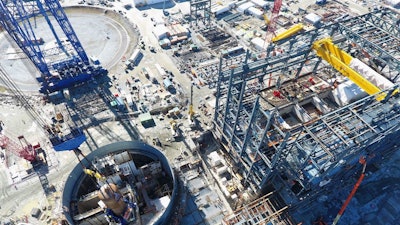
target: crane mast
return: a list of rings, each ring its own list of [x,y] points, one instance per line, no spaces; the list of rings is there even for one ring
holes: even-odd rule
[[[89,80],[94,76],[105,74],[107,71],[98,65],[94,65],[89,59],[58,0],[38,0],[34,1],[18,0],[9,1],[7,0],[0,0],[0,26],[3,27],[14,41],[33,63],[40,72],[41,76],[38,80],[42,84],[41,93],[50,93],[64,89]],[[36,17],[43,17],[54,36],[44,40],[39,34],[35,33],[37,25],[42,25],[46,23],[36,24]],[[43,45],[46,42],[55,42],[54,47],[50,49],[45,49]],[[56,24],[62,29],[55,29]]]
[[[272,11],[272,15],[269,21],[269,24],[267,30],[267,34],[270,33],[276,34],[275,33],[276,29],[276,21],[278,18],[279,13],[282,5],[282,0],[275,0],[274,3],[274,5]]]

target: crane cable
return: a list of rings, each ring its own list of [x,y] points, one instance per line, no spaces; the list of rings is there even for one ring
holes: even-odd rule
[[[48,125],[42,118],[40,113],[38,113],[36,109],[34,109],[25,96],[12,79],[4,72],[4,68],[0,65],[0,81],[2,81],[9,89],[17,99],[27,111],[28,113],[34,121],[38,122],[39,126],[41,126],[45,131],[50,132],[49,130],[45,129]]]

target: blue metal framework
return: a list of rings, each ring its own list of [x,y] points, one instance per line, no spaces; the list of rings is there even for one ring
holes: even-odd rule
[[[335,181],[346,176],[346,167],[357,164],[359,157],[363,155],[381,155],[395,147],[400,135],[400,99],[391,95],[400,82],[399,77],[400,69],[399,30],[396,26],[396,13],[383,8],[382,10],[328,25],[281,41],[276,45],[271,45],[267,50],[267,58],[249,63],[247,59],[235,68],[219,72],[216,99],[214,123],[215,127],[214,134],[232,158],[232,166],[236,167],[243,178],[242,184],[251,188],[254,192],[258,192],[269,184],[273,184],[277,189],[286,190],[280,193],[287,203],[292,205],[317,196],[322,185],[334,185]],[[323,61],[312,51],[311,46],[314,41],[330,35],[337,45],[361,59],[368,58],[371,67],[397,84],[389,93],[388,98],[380,102],[374,100],[374,96],[367,96],[355,102],[344,105],[335,102],[332,96],[332,81],[341,77],[331,66]],[[285,49],[275,56],[271,53]],[[377,34],[371,37],[370,32]]]
[[[192,26],[197,25],[201,21],[206,28],[210,28],[211,24],[211,1],[209,0],[191,0],[190,3],[190,17],[191,15],[190,24]]]
[[[0,22],[1,26],[5,29],[17,44],[41,72],[41,77],[42,87],[41,91],[47,93],[60,90],[88,80],[93,76],[105,73],[106,71],[100,67],[91,65],[89,60],[81,44],[58,0],[38,0],[34,1],[18,0],[2,0],[0,3],[0,11],[1,15]],[[35,34],[34,29],[37,17],[43,17],[47,23],[56,41],[56,45],[55,49],[45,50],[41,49],[42,39]],[[53,26],[53,22],[57,22],[63,32],[58,34]],[[64,36],[66,41],[61,41]],[[53,21],[50,16],[54,17]],[[58,55],[58,57],[53,56]]]

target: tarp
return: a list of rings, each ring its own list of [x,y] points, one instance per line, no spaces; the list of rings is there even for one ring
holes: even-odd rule
[[[332,93],[336,103],[341,106],[344,106],[350,103],[360,99],[368,95],[360,88],[355,84],[351,81],[349,80],[345,82],[340,84],[339,84],[337,88],[332,91]]]
[[[379,88],[379,89],[384,90],[388,89],[394,86],[394,84],[386,78],[378,73],[367,65],[358,59],[357,58],[353,58],[350,63],[349,67],[356,71],[370,82]]]
[[[311,14],[307,14],[304,19],[305,19],[305,21],[314,25],[320,22],[322,18],[320,18],[322,17],[314,13],[309,13]]]
[[[265,45],[265,40],[261,38],[257,37],[258,38],[253,38],[251,41],[251,42],[257,50],[263,50],[267,45],[266,43]]]

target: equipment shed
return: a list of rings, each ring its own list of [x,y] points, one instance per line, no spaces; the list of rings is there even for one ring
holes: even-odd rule
[[[251,0],[251,2],[252,2],[258,6],[263,7],[261,8],[265,8],[268,4],[269,6],[269,3],[263,0]]]
[[[248,3],[245,3],[241,5],[237,8],[237,11],[244,14],[249,8],[254,6],[255,4],[251,2],[246,2]]]
[[[154,26],[153,33],[157,39],[157,40],[161,40],[168,37],[169,36],[169,32],[168,28],[164,25],[157,25],[155,28]]]
[[[252,7],[248,8],[249,15],[250,14],[257,18],[262,19],[263,17],[263,11],[260,10],[260,9],[253,7]]]
[[[146,128],[151,127],[155,125],[155,123],[150,113],[144,113],[139,115],[139,119],[142,125]]]

